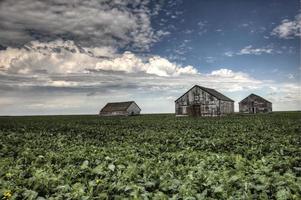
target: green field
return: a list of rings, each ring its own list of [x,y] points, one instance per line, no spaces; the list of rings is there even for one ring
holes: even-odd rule
[[[146,115],[134,117],[109,117],[103,118],[96,116],[50,116],[28,117],[0,117],[0,198],[5,199],[135,199],[292,199],[301,199],[301,112],[280,112],[271,114],[251,116],[236,115],[225,117],[203,118],[191,118],[185,117],[177,118],[173,115]]]

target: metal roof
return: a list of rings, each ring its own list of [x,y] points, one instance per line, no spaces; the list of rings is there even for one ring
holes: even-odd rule
[[[244,101],[248,100],[248,98],[252,96],[260,99],[267,102],[271,103],[271,102],[267,100],[260,96],[253,93],[252,93],[245,98],[238,103],[240,103]]]
[[[222,94],[214,89],[204,87],[197,85],[194,86],[181,96],[176,100],[174,101],[177,101],[186,94],[192,89],[195,87],[198,87],[208,93],[220,100],[229,101],[230,101],[234,102],[235,101],[231,99]]]
[[[100,112],[111,112],[122,111],[126,111],[131,104],[134,103],[139,107],[134,101],[129,101],[125,102],[114,102],[108,103],[102,108]]]

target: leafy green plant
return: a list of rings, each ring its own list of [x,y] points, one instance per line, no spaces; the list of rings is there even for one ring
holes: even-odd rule
[[[69,116],[10,117],[0,117],[0,199],[163,199],[301,199],[301,112],[283,112],[266,115],[245,116],[235,115],[217,118],[177,118],[172,115],[145,115],[138,117],[127,117]]]

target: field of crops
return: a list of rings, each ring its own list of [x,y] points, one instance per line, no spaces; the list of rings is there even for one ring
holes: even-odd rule
[[[33,117],[0,117],[0,198],[7,199],[157,199],[301,199],[301,112],[292,112],[290,113],[277,113],[253,116],[242,116],[238,115],[216,118],[177,118],[172,115],[148,115],[133,117],[113,117],[102,118],[95,116],[55,116]]]

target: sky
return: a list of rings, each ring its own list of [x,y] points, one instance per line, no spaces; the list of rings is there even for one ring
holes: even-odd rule
[[[274,111],[301,110],[301,72],[300,57],[301,13],[299,0],[254,0],[250,1],[236,0],[88,0],[1,0],[0,5],[0,115],[96,114],[108,102],[114,102],[135,100],[144,113],[174,113],[174,101],[195,84],[215,89],[235,101],[235,111],[238,111],[238,102],[251,93],[257,94],[272,102]]]

